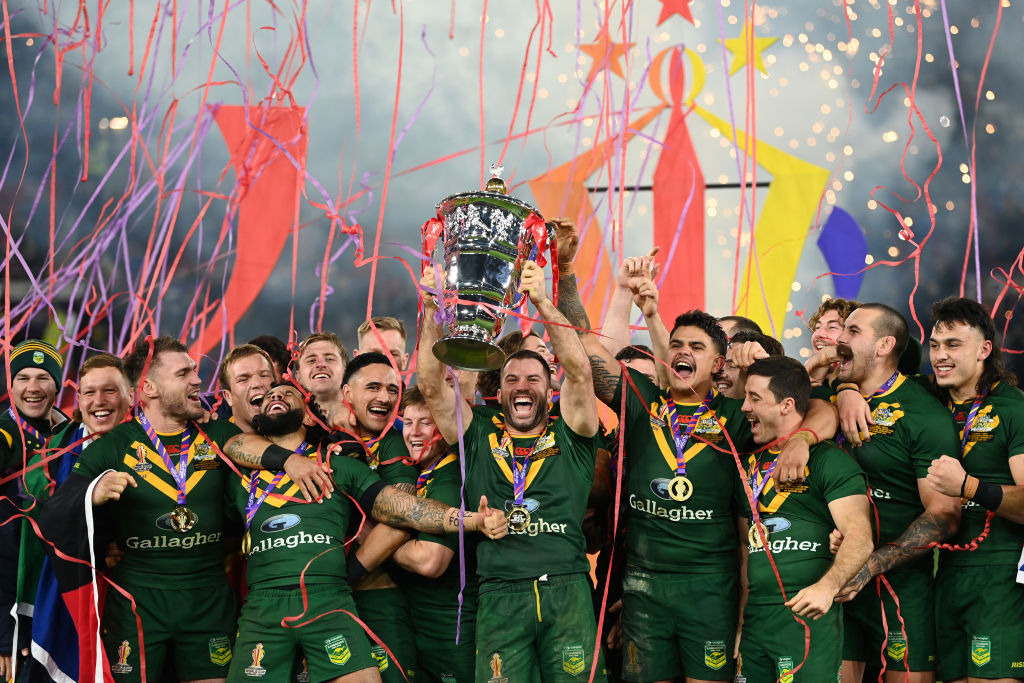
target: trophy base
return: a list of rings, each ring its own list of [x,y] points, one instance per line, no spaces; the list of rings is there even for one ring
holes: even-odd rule
[[[456,336],[442,339],[433,344],[432,350],[436,358],[446,365],[463,370],[482,372],[501,368],[505,358],[504,352],[494,344],[483,340]]]

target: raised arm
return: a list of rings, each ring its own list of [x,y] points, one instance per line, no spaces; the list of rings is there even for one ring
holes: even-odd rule
[[[614,356],[631,344],[630,314],[638,287],[645,277],[653,277],[657,271],[652,259],[659,249],[655,247],[646,256],[625,258],[619,269],[615,287],[607,309],[601,331],[601,342],[609,352]]]
[[[961,509],[959,499],[942,494],[934,490],[926,483],[926,479],[918,479],[919,494],[925,509],[894,542],[885,544],[874,551],[860,570],[847,584],[836,599],[840,601],[849,601],[874,577],[932,551],[928,544],[946,540],[956,532],[960,524]]]
[[[579,337],[565,318],[547,297],[544,273],[538,264],[528,260],[523,267],[519,290],[528,294],[540,317],[544,322],[554,351],[564,372],[561,388],[560,409],[561,417],[574,432],[583,436],[591,436],[597,432],[599,422],[596,402],[593,395],[591,367]]]
[[[372,514],[375,520],[393,526],[402,526],[424,532],[437,534],[458,533],[460,510],[430,498],[421,498],[390,485],[384,487],[376,497],[372,507]],[[481,496],[479,507],[476,513],[468,512],[463,517],[463,528],[467,531],[480,531],[492,539],[502,538],[507,532],[507,519],[502,511],[488,507],[486,496]]]
[[[556,222],[556,233],[558,248],[559,276],[558,284],[559,298],[557,309],[576,330],[590,364],[593,389],[598,399],[607,404],[611,404],[620,379],[621,367],[612,354],[601,343],[599,339],[591,330],[590,320],[580,299],[576,277],[574,271],[574,261],[579,238],[574,225],[569,221]]]
[[[829,611],[837,594],[843,589],[864,565],[872,551],[873,545],[871,536],[870,505],[867,495],[852,495],[828,502],[830,513],[837,528],[844,538],[828,571],[816,583],[801,590],[786,603],[797,615],[817,619]]]
[[[421,292],[423,303],[423,311],[417,356],[417,382],[435,421],[436,426],[444,439],[449,443],[457,443],[459,436],[459,415],[456,410],[461,411],[461,422],[463,430],[467,429],[472,419],[471,405],[465,401],[457,402],[454,389],[447,384],[445,377],[446,367],[434,356],[432,347],[440,339],[441,327],[435,318],[438,308],[433,295],[429,291],[437,288],[437,278],[435,269],[428,265],[421,280]]]

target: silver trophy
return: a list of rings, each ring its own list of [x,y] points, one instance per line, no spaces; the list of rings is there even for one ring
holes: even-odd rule
[[[493,342],[500,333],[506,312],[522,305],[524,295],[517,292],[524,260],[535,260],[543,265],[543,250],[554,245],[553,232],[532,206],[505,193],[505,184],[500,178],[502,167],[493,167],[485,191],[459,193],[446,198],[437,205],[438,221],[430,221],[424,227],[424,251],[433,262],[442,261],[444,301],[439,303],[444,309],[444,337],[433,345],[433,354],[446,365],[470,371],[485,371],[500,368],[504,361],[504,352]],[[428,227],[432,223],[440,233],[431,240]],[[433,252],[438,235],[441,243],[436,261]]]

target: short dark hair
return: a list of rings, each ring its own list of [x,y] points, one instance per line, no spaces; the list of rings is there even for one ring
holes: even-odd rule
[[[772,393],[776,401],[780,402],[788,398],[793,398],[797,413],[802,416],[806,414],[811,396],[812,389],[809,376],[803,364],[796,360],[785,356],[771,356],[767,358],[756,360],[748,369],[748,376],[763,376],[769,379],[769,389]]]
[[[950,326],[956,323],[962,323],[980,331],[985,340],[992,342],[992,350],[984,362],[984,371],[975,390],[980,392],[984,387],[990,387],[998,381],[1002,381],[1012,385],[1017,385],[1017,377],[1005,367],[1005,361],[1001,348],[995,339],[997,333],[993,319],[987,309],[981,303],[962,297],[947,297],[932,304],[930,314],[933,329],[940,325]]]
[[[817,323],[824,314],[829,311],[836,311],[843,322],[855,310],[862,305],[857,301],[840,298],[829,298],[823,301],[815,312],[808,320],[807,325],[812,331]]]
[[[747,317],[735,315],[723,316],[717,319],[720,325],[731,321],[734,325],[734,334],[741,332],[752,332],[760,334],[763,332],[761,327],[753,320]]]
[[[670,334],[670,338],[679,327],[690,326],[699,328],[710,337],[718,350],[719,354],[723,356],[727,354],[728,340],[717,319],[713,316],[699,309],[693,309],[676,317]]]
[[[785,356],[785,351],[783,345],[775,338],[765,334],[746,331],[740,331],[733,335],[729,341],[730,345],[735,343],[756,342],[760,344],[765,351],[771,356]]]
[[[541,366],[543,375],[547,380],[550,386],[550,372],[548,362],[538,353],[532,350],[526,349],[521,349],[507,356],[500,370],[500,376],[504,376],[504,371],[508,364],[514,360],[527,359],[536,361]]]
[[[263,350],[270,358],[273,365],[278,366],[283,370],[287,369],[292,359],[291,354],[286,344],[280,339],[272,335],[260,335],[246,343],[255,346]]]
[[[631,345],[623,348],[615,355],[615,360],[619,361],[640,360],[654,360],[654,355],[652,349],[645,345]]]
[[[501,369],[480,372],[477,381],[477,387],[487,404],[498,405],[495,397],[500,386],[501,380]],[[526,338],[530,336],[541,337],[532,328],[530,332],[524,333],[518,330],[510,332],[498,339],[496,344],[506,355],[506,359],[512,354],[518,352]]]
[[[402,395],[402,399],[400,403],[400,408],[402,411],[411,406],[420,405],[427,406],[426,399],[417,385],[412,385],[405,390]]]
[[[376,364],[381,364],[393,369],[394,367],[391,360],[385,354],[378,352],[359,353],[346,365],[341,384],[343,386],[349,383],[352,377],[358,372],[364,368]]]
[[[124,371],[132,387],[137,387],[142,377],[148,361],[151,366],[159,361],[159,354],[171,352],[188,352],[187,347],[177,339],[168,335],[161,335],[152,340],[152,355],[150,355],[150,337],[146,337],[137,341],[133,348],[124,358]]]
[[[891,336],[895,337],[895,344],[892,356],[898,361],[901,356],[906,349],[909,339],[909,329],[905,319],[901,313],[894,308],[885,304],[875,302],[860,305],[859,310],[872,310],[880,313],[872,327],[877,338]]]

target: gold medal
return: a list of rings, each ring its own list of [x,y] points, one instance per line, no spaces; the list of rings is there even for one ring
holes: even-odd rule
[[[249,531],[246,531],[242,538],[241,543],[241,551],[243,555],[248,556],[251,549],[251,536]]]
[[[508,527],[510,531],[518,533],[524,532],[530,523],[531,517],[526,507],[522,505],[514,505],[508,515]]]
[[[687,477],[682,475],[677,475],[669,482],[668,489],[669,496],[674,500],[678,502],[683,502],[689,499],[693,493],[693,485]]]
[[[183,505],[179,505],[172,511],[169,519],[171,527],[176,531],[180,533],[185,533],[191,530],[197,521],[197,515],[187,507]]]
[[[749,546],[754,549],[760,549],[764,547],[764,543],[768,541],[769,535],[767,527],[758,521],[757,525],[751,526],[748,535]],[[758,527],[763,533],[764,541],[762,543],[762,536],[758,532]]]

